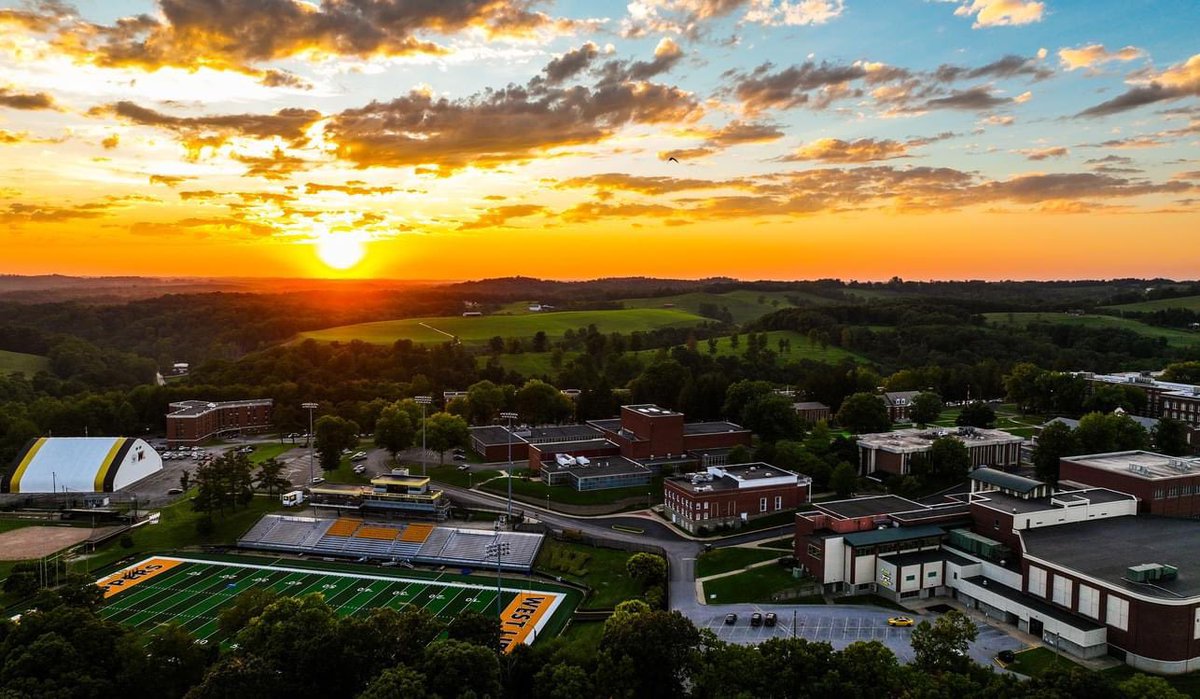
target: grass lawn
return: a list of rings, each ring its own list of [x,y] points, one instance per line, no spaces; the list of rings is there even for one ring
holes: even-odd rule
[[[512,492],[516,495],[523,495],[544,502],[548,493],[552,502],[576,505],[591,505],[608,504],[629,498],[640,498],[644,501],[649,493],[651,503],[662,503],[662,477],[655,477],[649,485],[589,491],[577,491],[569,485],[548,486],[539,480],[528,480],[514,476],[512,482]],[[498,494],[507,494],[507,479],[496,479],[484,485],[482,490]]]
[[[589,655],[597,653],[604,631],[605,622],[597,621],[582,621],[572,620],[568,627],[558,636],[569,644],[578,646],[582,649],[587,649]]]
[[[772,565],[753,569],[739,574],[719,578],[703,583],[705,599],[711,604],[742,603],[772,603],[772,594],[792,590],[812,590],[812,595],[780,601],[784,603],[821,604],[819,592],[811,581],[793,578],[790,568],[777,565]]]
[[[547,537],[535,563],[537,568],[552,575],[560,576],[565,580],[586,585],[593,589],[593,594],[580,605],[585,609],[610,609],[620,602],[641,597],[642,585],[627,574],[626,565],[630,552],[559,541]]]
[[[466,488],[495,477],[499,475],[499,471],[493,470],[487,470],[470,473],[466,471],[459,471],[457,465],[447,465],[428,468],[427,475],[435,481],[455,486]],[[415,470],[410,467],[410,471],[414,473],[419,472],[419,465]]]
[[[867,361],[864,357],[850,351],[831,345],[822,348],[803,334],[792,331],[767,331],[767,348],[777,353],[781,362],[806,359],[828,363],[836,363],[848,358],[857,361]],[[747,345],[746,334],[739,334],[739,345],[735,348],[731,342],[731,336],[718,337],[716,357],[739,355],[745,354]],[[648,361],[662,349],[649,349],[636,352],[638,357]],[[778,342],[781,338],[791,341],[790,352],[779,353]],[[707,340],[699,340],[696,348],[698,352],[705,355],[709,354]]]
[[[356,473],[352,470],[354,463],[350,460],[349,456],[343,456],[340,461],[338,469],[330,471],[323,471],[319,474],[324,477],[328,483],[343,484],[360,484],[364,485],[370,483],[370,479],[366,474],[361,475]]]
[[[259,444],[255,445],[254,450],[249,456],[250,463],[259,464],[272,458],[276,458],[285,452],[295,448],[289,444],[275,444]]]
[[[984,314],[988,322],[1000,325],[1027,325],[1034,322],[1043,322],[1057,324],[1109,329],[1122,329],[1153,338],[1165,338],[1168,346],[1180,348],[1192,347],[1200,345],[1200,332],[1192,332],[1152,326],[1134,320],[1104,315],[1071,316],[1064,313],[1041,313],[1033,312],[1011,313],[999,312]]]
[[[746,323],[778,310],[796,307],[786,296],[800,297],[801,301],[824,305],[832,303],[829,299],[810,295],[803,292],[759,292],[751,290],[740,290],[722,294],[703,292],[694,292],[662,297],[624,299],[620,301],[627,308],[674,308],[699,314],[701,304],[713,304],[719,308],[723,307],[728,309],[734,322],[738,324]],[[758,303],[761,297],[764,303]]]
[[[701,553],[695,563],[696,577],[705,577],[725,572],[743,568],[751,564],[779,558],[781,555],[778,551],[739,547],[727,547]]]
[[[765,548],[783,550],[790,552],[794,550],[794,537],[790,536],[761,543],[759,548]]]
[[[0,350],[0,374],[22,373],[31,378],[40,371],[49,370],[49,360],[45,356]]]
[[[1147,313],[1167,309],[1182,309],[1194,311],[1200,311],[1200,295],[1175,298],[1163,299],[1106,307],[1111,310]]]
[[[400,339],[409,339],[417,343],[439,344],[455,338],[465,344],[484,344],[493,336],[530,338],[542,330],[552,339],[560,338],[568,330],[576,330],[594,323],[602,333],[620,332],[626,334],[634,331],[673,327],[690,327],[706,321],[703,317],[681,310],[656,308],[601,311],[574,311],[491,316],[464,318],[460,316],[406,319],[357,324],[301,333],[297,340],[310,338],[323,342],[360,340],[375,344],[391,344]]]
[[[555,376],[559,370],[552,366],[552,352],[524,352],[519,354],[502,354],[497,357],[500,366],[507,371],[514,371],[526,377]],[[477,357],[477,364],[481,369],[487,366],[492,357],[489,353]],[[568,352],[564,353],[562,365],[566,365],[581,353],[575,352]]]

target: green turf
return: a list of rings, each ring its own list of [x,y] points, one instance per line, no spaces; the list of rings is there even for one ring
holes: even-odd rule
[[[662,297],[623,299],[619,301],[627,308],[673,308],[699,314],[701,304],[713,304],[720,308],[728,309],[734,323],[741,324],[746,323],[778,310],[796,307],[787,297],[792,296],[808,305],[826,305],[832,303],[831,300],[801,292],[759,292],[751,290],[740,290],[721,294],[702,292],[694,292]],[[759,304],[760,296],[764,302]]]
[[[554,367],[552,363],[553,352],[524,352],[519,354],[501,354],[496,358],[505,371],[514,371],[526,377],[555,376],[559,370]],[[566,366],[575,358],[580,356],[580,352],[568,352],[564,354],[561,366]],[[492,358],[490,354],[477,356],[477,364],[482,370]]]
[[[1140,302],[1107,307],[1111,310],[1145,313],[1169,309],[1183,309],[1193,311],[1200,311],[1200,296],[1181,297]]]
[[[579,647],[585,651],[578,654],[585,657],[597,654],[603,636],[605,623],[600,621],[582,621],[572,620],[559,637],[570,645]]]
[[[516,495],[522,495],[533,498],[544,503],[548,493],[552,502],[576,505],[605,505],[632,498],[638,499],[637,505],[642,506],[662,502],[662,477],[654,477],[649,485],[586,491],[578,491],[569,485],[548,486],[539,480],[529,480],[515,476],[512,480],[512,492]],[[495,479],[482,486],[482,490],[499,494],[507,494],[508,484],[506,479]]]
[[[499,471],[493,470],[484,470],[476,472],[459,471],[457,465],[448,465],[427,468],[427,475],[435,481],[455,486],[466,488],[486,481],[499,475]],[[419,473],[419,466],[414,468],[410,467],[412,473]]]
[[[1200,345],[1200,332],[1192,332],[1152,326],[1134,320],[1104,315],[1089,315],[1075,316],[1064,313],[1036,313],[1032,312],[1012,313],[999,312],[984,314],[988,322],[1000,325],[1017,325],[1022,326],[1037,322],[1105,329],[1124,329],[1148,337],[1166,339],[1168,346],[1175,347],[1191,347]]]
[[[739,547],[728,547],[715,549],[701,554],[696,560],[695,569],[696,577],[706,577],[717,574],[744,568],[752,564],[779,558],[781,555],[778,551]]]
[[[1073,661],[1065,654],[1056,654],[1053,649],[1045,647],[1037,647],[1017,653],[1015,661],[1005,666],[1005,669],[1028,676],[1034,677],[1054,668],[1075,669],[1087,672],[1093,671]],[[1176,690],[1190,696],[1200,696],[1200,671],[1183,675],[1160,676]],[[1120,683],[1137,674],[1138,670],[1124,664],[1099,671],[1114,682]]]
[[[409,339],[417,343],[442,343],[456,338],[464,344],[484,344],[494,336],[530,338],[542,330],[551,338],[559,338],[568,330],[577,330],[594,323],[602,333],[620,332],[627,334],[637,330],[694,326],[706,320],[697,315],[676,309],[628,309],[605,311],[579,311],[501,315],[466,318],[457,316],[430,318],[417,318],[357,324],[301,333],[299,339],[312,338],[322,342],[359,340],[376,344],[391,344],[400,339]]]
[[[741,573],[711,580],[703,583],[704,595],[709,604],[744,603],[770,603],[774,593],[797,590],[808,594],[804,597],[779,601],[783,603],[800,603],[809,604],[822,602],[813,602],[813,594],[819,593],[819,586],[814,586],[811,581],[793,578],[791,569],[776,564],[752,569]]]
[[[0,350],[0,374],[23,373],[30,378],[40,371],[49,371],[49,361],[47,357],[38,355]]]
[[[249,456],[250,463],[259,464],[272,458],[276,458],[285,452],[295,448],[290,444],[283,444],[274,443],[270,444],[259,444],[255,445],[254,450]]]
[[[794,550],[794,536],[789,536],[778,539],[770,540],[760,543],[760,548],[765,548],[779,550],[784,550],[790,552]]]
[[[240,594],[249,588],[266,588],[286,597],[320,593],[337,614],[344,616],[362,616],[377,608],[400,609],[410,604],[423,606],[437,616],[453,617],[468,609],[488,613],[497,609],[497,593],[495,587],[478,579],[474,584],[414,578],[402,573],[367,571],[344,573],[313,569],[293,561],[267,566],[190,559],[179,565],[110,597],[100,609],[100,614],[106,618],[141,629],[149,629],[167,621],[177,621],[202,643],[227,641],[218,628],[218,614]],[[503,609],[522,589],[532,589],[527,582],[507,580],[498,604]]]
[[[639,598],[642,592],[641,584],[628,575],[626,564],[632,554],[625,551],[596,547],[546,538],[540,551],[536,564],[539,570],[591,588],[594,592],[581,604],[581,608],[592,609],[610,609],[622,601]]]

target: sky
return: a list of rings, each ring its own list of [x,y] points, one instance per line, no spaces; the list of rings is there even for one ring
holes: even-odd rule
[[[33,274],[461,279],[519,275],[564,279],[630,276],[769,279],[1045,279],[1135,277],[1196,278],[1200,263],[1200,7],[1195,0],[101,0],[0,2],[0,273]]]

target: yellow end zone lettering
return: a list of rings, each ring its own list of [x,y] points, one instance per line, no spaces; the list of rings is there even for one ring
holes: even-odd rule
[[[501,645],[503,652],[510,653],[518,645],[524,643],[533,632],[541,618],[552,605],[556,595],[543,593],[519,593],[506,608],[501,617]]]
[[[106,599],[179,565],[183,561],[157,558],[153,558],[146,561],[113,573],[97,581],[97,585],[104,590],[104,598]]]

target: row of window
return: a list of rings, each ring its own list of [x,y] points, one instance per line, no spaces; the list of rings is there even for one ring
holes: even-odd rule
[[[1158,488],[1153,491],[1153,499],[1159,500],[1160,499],[1182,497],[1196,495],[1200,495],[1200,483],[1192,485],[1174,486],[1167,488]]]
[[[1046,570],[1030,565],[1028,577],[1028,593],[1046,598],[1047,577],[1052,577],[1051,592],[1051,601],[1069,609],[1073,608],[1072,601],[1074,582],[1069,578],[1057,574],[1049,575]],[[1107,592],[1104,622],[1108,625],[1121,630],[1128,630],[1128,601]],[[1099,589],[1083,584],[1078,584],[1078,613],[1098,621],[1101,619],[1099,612],[1101,594]]]

